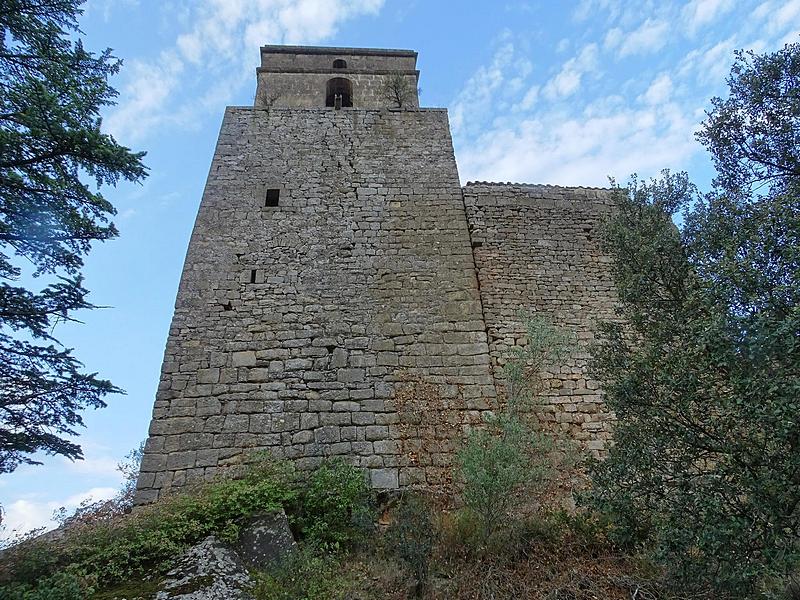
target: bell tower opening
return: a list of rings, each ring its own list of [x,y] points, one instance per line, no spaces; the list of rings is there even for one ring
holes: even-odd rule
[[[352,83],[349,79],[339,77],[328,80],[326,90],[326,107],[352,107]]]

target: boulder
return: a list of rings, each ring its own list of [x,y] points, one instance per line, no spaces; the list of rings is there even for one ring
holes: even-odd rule
[[[282,510],[274,513],[263,514],[253,518],[241,529],[238,543],[235,549],[240,558],[250,567],[259,569],[278,564],[291,555],[297,550],[297,545],[294,539],[285,514]]]
[[[253,600],[248,590],[253,584],[246,567],[235,553],[211,535],[200,543],[190,549],[179,558],[176,566],[168,572],[156,595],[154,600]]]

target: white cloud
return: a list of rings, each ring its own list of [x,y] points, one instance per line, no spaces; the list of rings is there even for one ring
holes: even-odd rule
[[[62,500],[42,500],[35,498],[22,498],[4,506],[3,524],[0,536],[7,539],[17,534],[23,534],[35,529],[43,527],[49,529],[53,528],[58,525],[52,518],[55,511],[62,507],[69,511],[73,510],[85,501],[94,502],[110,499],[115,496],[118,490],[110,487],[96,487],[81,493],[70,496]]]
[[[71,461],[67,459],[61,459],[62,463],[67,470],[83,475],[87,475],[111,477],[115,479],[120,479],[120,474],[117,468],[119,461],[112,457],[106,455],[100,456],[92,456],[87,453],[83,460]],[[135,209],[129,208],[119,215],[121,219],[128,219],[138,213]]]
[[[301,44],[317,43],[333,35],[344,21],[362,15],[376,14],[385,0],[344,0],[334,3],[324,0],[203,0],[190,5],[185,29],[176,38],[173,45],[153,60],[130,61],[124,72],[128,77],[127,83],[122,86],[119,106],[105,121],[106,129],[124,142],[143,138],[155,128],[169,123],[190,126],[197,121],[197,114],[209,108],[208,103],[197,102],[197,96],[215,99],[215,108],[224,103],[253,76],[254,67],[258,64],[258,47],[272,43]],[[182,94],[186,99],[181,102],[175,98]],[[197,91],[205,83],[207,87]]]
[[[125,99],[104,121],[105,128],[121,141],[134,140],[143,137],[150,129],[163,123],[169,116],[166,110],[168,98],[178,86],[180,76],[184,68],[184,63],[173,51],[162,53],[156,64],[149,64],[139,61],[132,61],[128,68],[131,73],[131,79],[123,89],[121,96]]]
[[[526,111],[531,109],[535,104],[539,97],[540,87],[537,85],[533,85],[528,90],[520,102],[514,105],[514,110],[519,111]]]
[[[543,93],[548,99],[554,100],[568,97],[577,91],[580,87],[583,75],[591,71],[596,71],[598,67],[598,49],[596,44],[589,44],[583,48],[579,54],[568,61],[564,64],[558,74],[554,77],[544,86]]]
[[[594,12],[604,11],[609,13],[609,18],[614,19],[618,16],[622,9],[622,0],[581,0],[572,15],[573,19],[577,21],[586,21]]]
[[[671,77],[667,73],[662,73],[653,81],[644,94],[642,98],[647,104],[656,105],[660,105],[669,99],[671,94],[673,85]]]
[[[104,21],[108,22],[114,9],[123,9],[137,7],[139,4],[139,0],[89,0],[85,6],[85,13],[96,12],[102,13]]]
[[[693,0],[683,7],[683,17],[687,24],[689,31],[693,32],[702,27],[711,23],[734,7],[734,0]]]
[[[731,37],[725,40],[690,51],[679,64],[677,72],[680,77],[693,76],[700,84],[718,84],[722,82],[729,71],[733,60],[733,53],[738,44],[735,38]]]
[[[490,65],[480,67],[470,78],[463,87],[461,92],[451,106],[450,113],[450,123],[455,134],[480,124],[483,115],[491,111],[493,97],[500,89],[506,79],[506,70],[512,65],[514,58],[514,44],[506,40],[496,51]]]
[[[620,28],[610,28],[606,33],[604,40],[603,45],[606,50],[612,50],[618,47],[622,42],[624,34]]]
[[[616,103],[613,99],[595,112],[590,106],[580,116],[570,116],[561,110],[534,115],[512,127],[502,127],[488,131],[473,143],[459,149],[458,161],[463,180],[509,181],[571,185],[606,185],[608,175],[624,178],[632,172],[654,174],[665,167],[681,168],[699,148],[692,135],[693,125],[677,107],[668,105],[660,108],[650,106],[638,109],[618,105],[614,111],[608,109]]]
[[[665,45],[669,31],[669,24],[665,21],[648,18],[635,30],[622,34],[617,38],[618,48],[618,53],[620,57],[637,54],[642,54],[652,52],[660,49]]]
[[[759,21],[763,21],[767,33],[774,36],[784,32],[789,28],[796,29],[800,23],[800,0],[767,0],[759,5],[752,13],[753,18]]]

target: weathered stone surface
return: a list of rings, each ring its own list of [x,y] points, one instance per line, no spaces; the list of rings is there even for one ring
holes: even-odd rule
[[[169,571],[159,590],[155,596],[155,600],[253,600],[247,590],[253,583],[243,563],[235,553],[221,544],[217,539],[211,536],[185,553],[178,561],[176,567]]]
[[[601,456],[607,446],[611,419],[596,383],[588,377],[585,345],[592,340],[594,320],[611,316],[614,297],[606,258],[597,245],[596,227],[610,206],[607,190],[479,183],[460,186],[445,109],[389,109],[377,92],[387,73],[398,69],[416,81],[414,52],[263,48],[256,106],[227,108],[184,267],[139,481],[137,502],[150,502],[168,488],[184,485],[190,476],[212,476],[251,450],[268,450],[308,468],[334,455],[368,471],[373,486],[384,488],[445,482],[462,434],[497,406],[502,356],[513,346],[526,343],[516,312],[530,308],[577,334],[576,350],[558,373],[548,374],[547,404],[540,416],[549,426],[580,441],[587,450]],[[325,108],[325,82],[335,76],[353,80],[353,108]],[[283,86],[283,95],[266,108],[265,94]],[[348,68],[336,71],[331,63],[345,58]]]
[[[297,545],[292,535],[285,512],[281,511],[276,513],[261,515],[253,519],[242,528],[236,548],[237,554],[248,565],[253,568],[262,568],[279,563],[296,551]]]

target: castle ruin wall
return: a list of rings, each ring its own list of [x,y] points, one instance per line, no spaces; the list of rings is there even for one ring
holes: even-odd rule
[[[599,384],[590,376],[588,346],[594,339],[598,320],[615,320],[614,308],[616,299],[610,268],[610,258],[599,246],[599,228],[611,209],[610,190],[540,185],[522,185],[487,183],[471,183],[464,188],[464,196],[493,367],[499,386],[502,380],[501,367],[511,348],[526,343],[520,312],[543,316],[572,337],[571,351],[557,372],[547,374],[547,387],[541,398],[543,404],[536,410],[549,429],[577,442],[596,456],[603,456],[608,449],[613,418],[605,406]]]
[[[326,457],[340,456],[368,470],[374,487],[388,488],[440,480],[449,469],[456,439],[470,423],[480,423],[496,392],[466,217],[445,111],[257,109],[227,108],[185,263],[138,484],[137,503],[147,502],[193,479],[211,477],[222,467],[240,462],[249,451],[264,450],[296,462],[301,468],[312,467]],[[398,390],[417,385],[428,386],[428,393],[447,402],[453,433],[438,438],[422,452],[417,428],[396,405]]]

